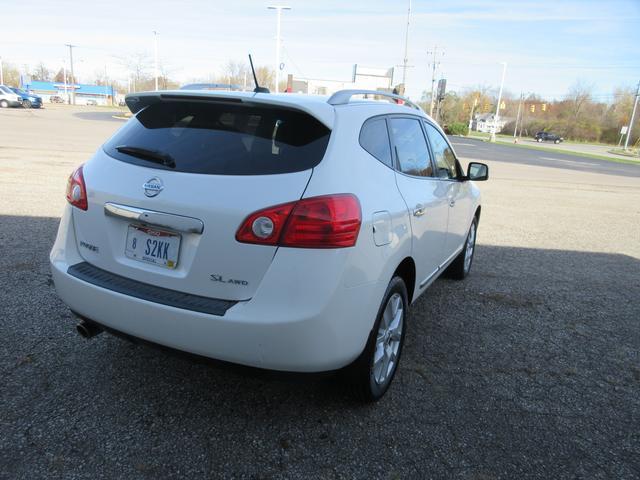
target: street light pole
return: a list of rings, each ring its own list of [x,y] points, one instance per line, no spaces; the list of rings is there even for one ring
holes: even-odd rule
[[[280,66],[280,55],[281,33],[281,14],[282,10],[291,10],[291,7],[278,5],[274,5],[266,7],[272,10],[276,10],[277,14],[276,46],[275,83],[275,93],[279,92]]]
[[[3,65],[2,58],[0,55],[0,84],[4,85],[3,69]]]
[[[75,80],[73,64],[73,55],[72,50],[75,45],[69,44],[64,44],[69,47],[70,66],[71,82],[71,102],[74,106],[75,104]]]
[[[158,33],[157,31],[153,31],[154,37],[154,63],[155,85],[155,91],[158,91],[158,37]]]
[[[627,151],[628,147],[629,140],[631,136],[637,107],[640,96],[640,83],[639,81],[635,97],[634,107],[633,108],[631,117],[628,128],[627,134],[625,139],[625,143],[624,150]]]
[[[499,119],[499,113],[504,83],[506,73],[507,63],[505,62],[501,62],[503,66],[502,76],[501,81],[496,109],[496,113],[494,117],[493,125],[491,130],[490,141],[495,143],[496,139],[496,131],[497,123]]]
[[[403,69],[402,84],[404,88],[406,95],[406,75],[408,64],[408,51],[409,31],[411,15],[411,0],[409,0],[409,3],[407,15],[407,21],[405,37],[405,44],[403,64]]]

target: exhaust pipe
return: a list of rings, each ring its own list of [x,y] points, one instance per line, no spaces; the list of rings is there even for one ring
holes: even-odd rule
[[[96,324],[92,322],[84,320],[82,320],[77,324],[76,329],[79,335],[86,339],[89,339],[103,332],[103,329]]]

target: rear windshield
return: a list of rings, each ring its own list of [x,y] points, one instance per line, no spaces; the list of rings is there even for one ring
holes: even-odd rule
[[[109,140],[103,147],[108,155],[122,161],[143,166],[191,173],[233,175],[253,175],[287,173],[301,171],[315,167],[322,159],[326,150],[331,131],[316,119],[300,111],[267,106],[250,106],[221,103],[190,101],[173,101],[153,104],[142,110]],[[171,161],[159,161],[138,153],[142,150]]]

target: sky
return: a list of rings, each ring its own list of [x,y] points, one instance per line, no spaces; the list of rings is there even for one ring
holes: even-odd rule
[[[127,77],[122,58],[145,52],[153,59],[154,31],[158,31],[159,58],[170,77],[184,83],[221,74],[228,60],[245,61],[249,51],[257,64],[275,65],[276,14],[266,6],[274,3],[292,7],[282,15],[282,71],[298,77],[349,80],[354,64],[384,68],[397,67],[394,84],[401,81],[409,0],[289,0],[278,3],[255,0],[218,1],[114,0],[57,1],[29,0],[0,0],[2,23],[0,30],[0,58],[19,67],[34,66],[42,61],[49,69],[57,71],[68,56],[67,43],[74,43],[74,69],[81,82],[93,79],[97,70],[106,70],[109,76],[122,81]],[[610,100],[615,86],[635,87],[640,78],[640,0],[548,0],[526,1],[413,0],[408,43],[407,95],[416,100],[431,86],[430,52],[437,45],[439,66],[438,75],[447,79],[447,89],[460,92],[480,84],[498,90],[502,72],[502,61],[507,63],[504,89],[513,94],[535,92],[549,99],[561,99],[576,81],[593,87],[595,99]]]

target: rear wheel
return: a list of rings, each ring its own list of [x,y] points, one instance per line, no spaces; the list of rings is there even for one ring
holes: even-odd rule
[[[539,143],[543,142],[542,141],[542,138],[538,138],[537,141]]]
[[[404,281],[396,275],[391,281],[385,293],[374,327],[371,332],[364,350],[360,356],[348,369],[348,378],[358,397],[364,401],[371,402],[379,400],[388,389],[396,373],[401,354],[405,336],[408,301],[407,291]]]
[[[8,101],[4,100],[1,100],[0,103],[0,107],[3,108],[7,108],[9,105]]]
[[[462,250],[460,253],[447,269],[444,275],[454,279],[461,280],[465,278],[470,271],[475,250],[475,245],[477,229],[477,217],[474,217]]]
[[[557,138],[554,142],[555,144],[559,144],[560,142],[559,138],[558,140]]]

